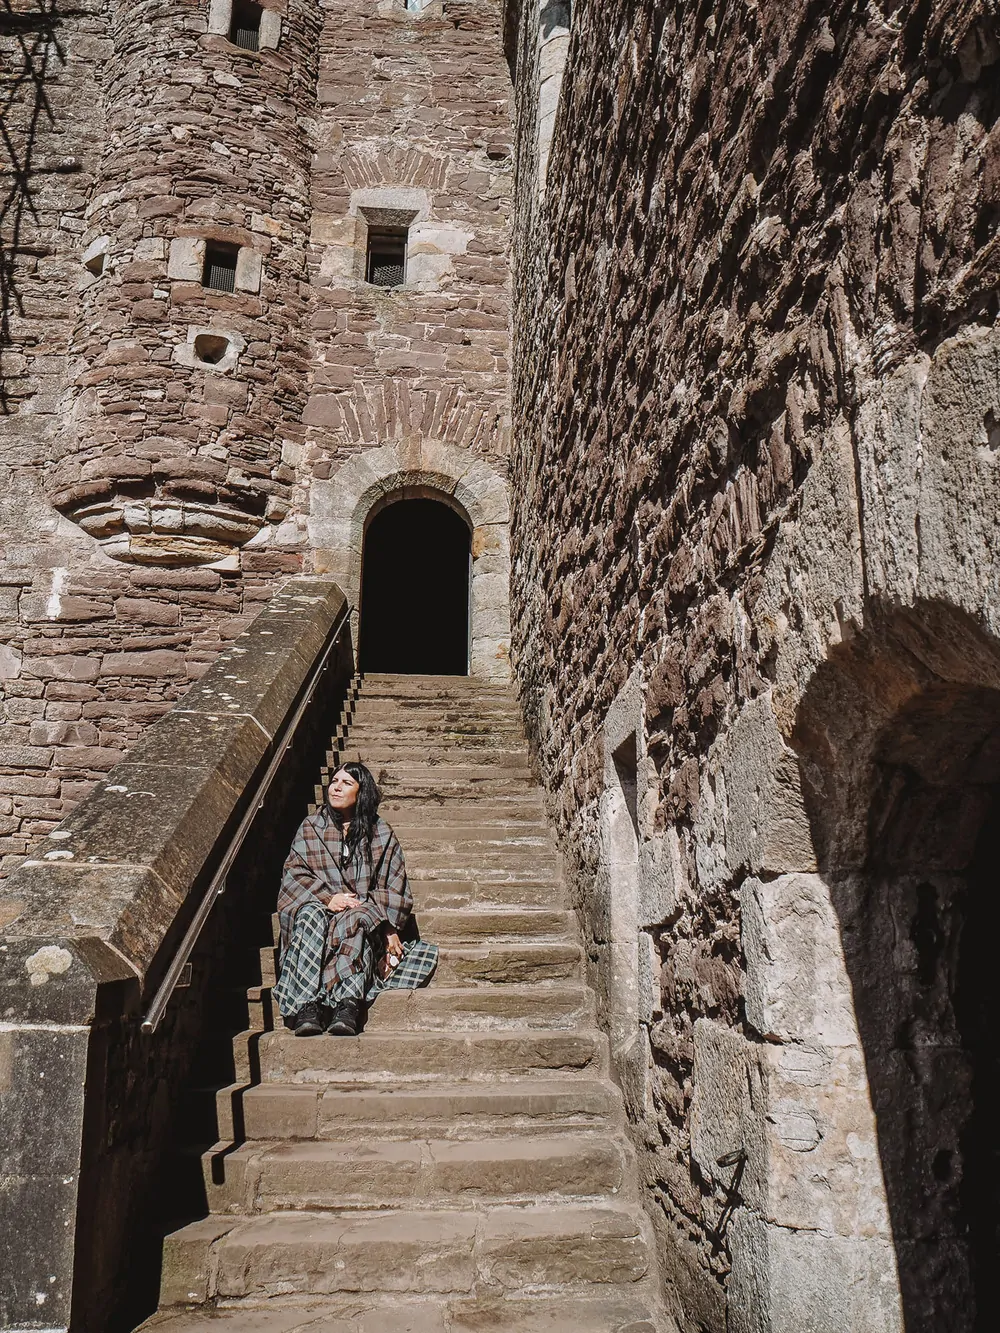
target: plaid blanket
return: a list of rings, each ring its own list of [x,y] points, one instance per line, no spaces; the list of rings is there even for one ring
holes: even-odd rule
[[[360,847],[349,855],[339,823],[327,807],[302,821],[285,864],[278,900],[280,931],[280,976],[273,995],[282,1014],[291,1015],[312,999],[339,1000],[351,996],[372,999],[384,988],[413,988],[427,982],[436,967],[438,948],[421,941],[408,943],[401,963],[384,982],[377,980],[377,965],[384,951],[383,925],[399,933],[405,929],[413,910],[402,851],[389,825],[379,817],[373,835],[370,856]],[[351,892],[361,900],[361,906],[334,914],[325,907],[333,893]]]

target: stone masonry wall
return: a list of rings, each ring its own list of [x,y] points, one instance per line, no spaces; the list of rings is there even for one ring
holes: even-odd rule
[[[615,1047],[678,1315],[689,1330],[881,1330],[905,1327],[930,1329],[952,1282],[954,1326],[971,1327],[960,1239],[920,1233],[918,1191],[900,1206],[882,1096],[909,1097],[899,1072],[880,1091],[866,1015],[851,999],[874,984],[857,970],[858,879],[875,854],[868,801],[886,800],[879,737],[918,691],[996,688],[996,326],[1000,269],[1000,94],[996,8],[988,3],[667,5],[574,0],[570,49],[542,201],[536,212],[538,63],[529,59],[539,7],[521,5],[517,83],[512,604],[517,679],[573,871],[610,1028],[620,999],[615,918],[629,874],[635,880],[631,951],[654,945],[657,984],[637,1000],[638,1045]],[[911,1158],[927,1199],[960,1160],[958,1121],[942,1121]],[[896,1071],[909,1060],[906,1020],[887,1041]],[[952,1257],[919,1265],[906,1255],[911,1241]],[[949,708],[939,701],[937,740],[947,748]],[[851,688],[823,675],[842,659]],[[642,699],[627,741],[630,689]],[[903,952],[881,959],[911,975]]]
[[[0,37],[14,77],[5,84],[5,182],[0,480],[0,871],[8,872],[205,669],[288,573],[344,567],[327,523],[315,523],[314,483],[322,483],[326,510],[363,524],[372,499],[337,470],[367,450],[401,451],[381,489],[425,451],[421,477],[461,496],[476,525],[478,661],[506,660],[507,239],[510,162],[509,91],[496,5],[485,0],[437,0],[413,13],[400,0],[318,4],[266,0],[261,51],[245,51],[229,42],[227,0],[67,7],[14,0],[0,15]],[[383,207],[415,202],[406,288],[377,290],[363,282],[364,207]],[[213,240],[240,247],[237,290],[230,294],[201,286],[204,244]],[[196,340],[205,334],[229,340],[220,361],[205,361]]]
[[[315,353],[301,481],[328,478],[351,456],[373,446],[423,439],[471,450],[505,472],[507,451],[508,205],[510,171],[509,76],[502,53],[497,5],[487,0],[443,0],[416,12],[390,0],[350,0],[331,7],[321,41],[316,159],[314,163],[311,267],[318,294],[314,319]],[[363,282],[367,216],[375,226],[386,212],[409,228],[405,287],[385,289]]]
[[[284,12],[279,48],[250,54],[210,31],[209,5],[19,6],[0,17],[12,76],[5,119],[11,188],[3,215],[4,277],[2,513],[0,524],[0,867],[6,871],[120,759],[145,726],[182,694],[269,595],[276,577],[302,568],[301,554],[238,549],[253,533],[284,520],[293,472],[281,456],[291,447],[304,401],[305,357],[302,339],[309,152],[302,117],[314,104],[316,18],[309,7]],[[259,295],[210,293],[169,273],[173,244],[208,235],[236,239],[264,258]],[[236,330],[243,346],[235,365],[197,366],[189,357],[191,325]]]

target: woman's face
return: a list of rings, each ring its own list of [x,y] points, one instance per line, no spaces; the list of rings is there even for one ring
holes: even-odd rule
[[[334,775],[329,785],[327,795],[330,806],[335,810],[346,813],[354,808],[360,784],[344,769],[340,769]]]

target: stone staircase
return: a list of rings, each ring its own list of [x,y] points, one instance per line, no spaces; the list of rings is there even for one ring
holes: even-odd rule
[[[558,863],[513,698],[507,689],[466,678],[378,676],[354,686],[327,764],[359,756],[373,769],[384,791],[383,812],[403,843],[422,936],[441,944],[441,965],[429,989],[380,997],[361,1036],[297,1038],[273,1022],[270,997],[277,951],[263,950],[262,985],[250,991],[253,1029],[235,1039],[238,1084],[218,1094],[219,1142],[203,1159],[211,1215],[166,1237],[159,1310],[142,1329],[178,1333],[212,1328],[285,1333],[668,1333],[676,1328],[660,1307],[650,1227],[640,1205],[619,1094],[609,1078],[607,1040],[597,1029],[573,912],[567,910]]]

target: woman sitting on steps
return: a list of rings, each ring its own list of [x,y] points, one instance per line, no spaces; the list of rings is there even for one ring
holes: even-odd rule
[[[438,947],[414,939],[405,944],[400,939],[411,919],[412,905],[402,851],[392,829],[378,814],[380,792],[369,769],[361,763],[347,763],[337,770],[330,782],[322,810],[302,821],[286,860],[278,902],[280,929],[280,969],[273,995],[286,1024],[297,1036],[357,1034],[365,1006],[384,989],[414,989],[429,982],[437,964]]]

